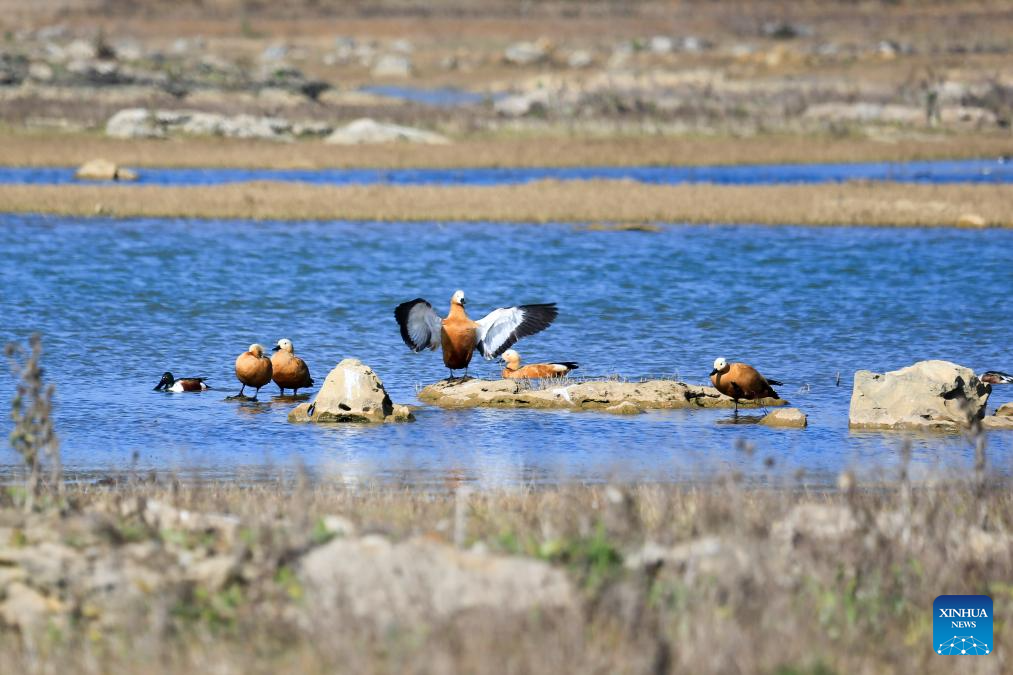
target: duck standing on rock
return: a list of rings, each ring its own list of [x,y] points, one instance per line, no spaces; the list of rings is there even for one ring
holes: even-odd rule
[[[580,366],[574,362],[542,363],[520,366],[521,358],[517,350],[509,349],[501,355],[506,367],[502,370],[502,378],[507,379],[536,379],[556,377],[563,377]]]
[[[273,373],[273,380],[279,387],[283,397],[285,389],[293,389],[293,396],[298,395],[298,389],[313,386],[313,382],[307,365],[303,359],[294,355],[293,343],[287,337],[279,340],[272,349],[273,353],[270,360]]]
[[[461,289],[452,295],[450,311],[446,318],[441,319],[426,300],[420,298],[400,304],[394,312],[404,343],[415,352],[442,347],[443,359],[452,379],[455,370],[465,369],[465,378],[473,354],[476,349],[488,360],[498,357],[520,339],[544,330],[559,315],[555,303],[533,304],[496,309],[478,321],[471,320],[465,311],[465,295]]]
[[[721,393],[732,398],[734,402],[736,416],[739,400],[754,400],[766,398],[780,398],[771,385],[783,386],[782,382],[765,378],[753,367],[743,363],[728,363],[724,357],[715,359],[710,375],[710,379],[714,387]]]
[[[154,388],[155,391],[163,391],[175,393],[206,391],[209,387],[205,382],[205,378],[201,377],[174,378],[171,372],[166,371],[162,376],[159,382]]]
[[[235,374],[243,386],[235,398],[243,397],[246,386],[254,387],[257,391],[252,399],[256,400],[259,389],[271,381],[273,372],[271,359],[264,356],[264,350],[261,344],[251,344],[247,351],[237,357],[235,364]]]
[[[981,382],[991,384],[1013,384],[1013,375],[998,371],[987,371],[979,378]]]

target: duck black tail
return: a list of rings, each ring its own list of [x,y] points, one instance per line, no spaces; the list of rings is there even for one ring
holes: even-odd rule
[[[771,379],[766,379],[767,383],[772,386],[784,386],[783,382]]]
[[[579,368],[579,364],[574,362],[555,362],[556,365],[560,365],[564,366],[570,370],[574,370]]]

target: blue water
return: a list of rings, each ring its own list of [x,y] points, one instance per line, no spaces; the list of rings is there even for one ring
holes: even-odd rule
[[[425,105],[432,107],[447,108],[481,104],[490,99],[489,95],[481,94],[451,87],[423,88],[393,85],[371,85],[362,87],[360,91],[377,95]]]
[[[138,168],[139,178],[133,185],[211,185],[262,180],[336,185],[357,184],[424,185],[487,185],[520,184],[541,180],[573,181],[598,179],[635,181],[644,183],[669,185],[683,183],[752,184],[828,183],[856,180],[920,183],[1013,183],[1013,162],[997,159],[893,163],[811,164],[712,166],[569,167],[531,168],[316,169]],[[0,167],[0,184],[75,184],[74,167]]]
[[[997,230],[670,226],[659,233],[582,231],[571,225],[316,222],[290,223],[187,220],[122,220],[0,215],[0,341],[24,340],[35,330],[45,335],[45,372],[58,391],[56,415],[65,464],[74,473],[92,473],[129,467],[248,478],[298,464],[349,482],[473,480],[484,486],[564,479],[601,480],[617,474],[656,480],[690,480],[733,468],[759,480],[793,481],[800,470],[812,482],[830,481],[845,466],[876,480],[895,472],[903,435],[847,432],[847,408],[855,369],[891,370],[927,358],[949,359],[976,369],[1013,370],[1013,319],[1001,302],[1013,292],[1013,269],[1002,252],[1013,250],[1013,232]],[[238,389],[232,370],[234,358],[251,343],[291,338],[319,381],[343,357],[358,357],[378,371],[396,402],[414,403],[416,387],[446,376],[439,353],[411,354],[401,342],[391,311],[398,302],[422,295],[442,311],[456,288],[466,289],[473,317],[507,303],[557,301],[561,315],[550,329],[517,344],[526,360],[577,360],[584,376],[673,377],[703,383],[716,356],[748,361],[770,377],[786,381],[781,393],[809,414],[810,428],[796,431],[727,424],[729,410],[660,411],[629,418],[592,413],[422,409],[415,424],[362,427],[293,426],[285,420],[291,403],[271,401],[276,390],[265,388],[260,403],[239,404],[222,400]],[[959,435],[914,437],[915,475],[966,471],[972,464],[972,449]],[[216,390],[201,394],[164,394],[151,391],[163,371],[208,377]],[[1010,472],[1013,434],[996,432],[989,435],[989,462],[999,472]],[[499,369],[479,359],[471,374],[494,378]],[[14,384],[0,376],[0,407],[7,407]],[[17,463],[11,450],[0,450],[0,473]],[[1013,399],[1013,388],[996,388],[993,404]],[[4,415],[0,436],[10,430]]]

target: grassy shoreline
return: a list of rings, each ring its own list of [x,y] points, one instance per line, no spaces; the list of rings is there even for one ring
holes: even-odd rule
[[[507,134],[470,136],[445,146],[394,144],[374,146],[332,146],[318,141],[280,142],[213,138],[177,138],[166,140],[118,140],[90,134],[51,134],[18,132],[0,129],[0,166],[39,167],[75,167],[99,156],[129,167],[179,167],[297,169],[338,168],[400,168],[622,166],[664,165],[685,166],[784,163],[838,163],[983,158],[1013,154],[1013,136],[1006,133],[956,135],[901,135],[883,138],[815,135],[703,136],[653,136],[573,137],[563,132],[521,136]]]
[[[530,184],[486,187],[378,186],[320,186],[296,183],[259,182],[195,187],[60,185],[0,185],[0,203],[4,212],[86,216],[292,220],[439,221],[682,223],[840,226],[929,227],[975,226],[961,219],[974,214],[990,227],[1013,228],[1013,216],[1008,207],[1013,201],[1013,185],[923,185],[859,182],[817,185],[744,186],[690,185],[662,186],[622,181],[596,181],[574,182],[542,181]]]

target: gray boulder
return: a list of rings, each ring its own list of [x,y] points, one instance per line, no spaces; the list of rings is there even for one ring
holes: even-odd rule
[[[329,373],[314,400],[297,406],[288,416],[289,422],[346,423],[379,423],[387,421],[410,421],[412,416],[405,406],[395,406],[386,392],[382,382],[373,370],[356,359],[344,359]]]
[[[442,621],[469,610],[486,609],[521,615],[536,611],[566,610],[576,607],[576,594],[565,573],[540,561],[459,550],[447,544],[420,539],[394,543],[383,537],[374,535],[355,539],[338,538],[306,555],[298,566],[299,577],[306,591],[307,607],[314,621],[334,620],[347,613],[382,630],[392,627]]]
[[[849,426],[858,429],[925,429],[956,430],[983,416],[991,388],[979,380],[972,370],[947,361],[929,360],[892,372],[878,373],[864,370],[856,372],[849,413]]]

